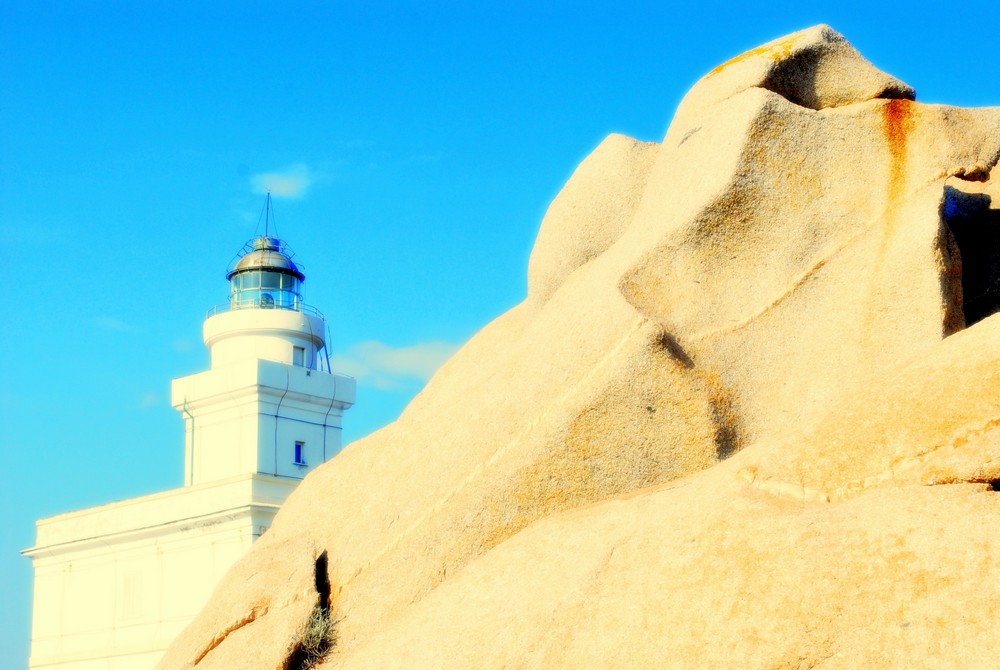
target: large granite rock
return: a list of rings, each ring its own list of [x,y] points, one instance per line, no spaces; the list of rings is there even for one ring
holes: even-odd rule
[[[1000,187],[989,177],[1000,155],[1000,108],[969,110],[915,103],[911,88],[874,68],[837,33],[822,25],[757,48],[711,71],[686,95],[661,145],[612,135],[585,160],[550,207],[531,258],[527,299],[486,327],[447,363],[394,424],[355,444],[309,477],[282,509],[274,526],[227,576],[203,612],[170,648],[160,668],[295,668],[296,640],[320,597],[330,607],[338,638],[322,667],[935,667],[989,667],[1000,649],[1000,536],[990,531],[1000,520],[1000,317],[989,316],[1000,307]]]

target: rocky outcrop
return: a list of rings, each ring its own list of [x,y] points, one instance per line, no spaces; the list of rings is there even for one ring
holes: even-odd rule
[[[578,169],[548,210],[530,261],[528,297],[484,329],[447,363],[394,424],[355,444],[305,480],[268,532],[224,580],[203,612],[169,650],[160,668],[293,668],[298,634],[316,608],[319,557],[329,585],[328,609],[337,637],[322,667],[986,667],[1000,649],[1000,538],[987,530],[1000,520],[1000,366],[994,353],[1000,348],[1000,266],[994,169],[1000,154],[1000,108],[969,110],[915,103],[913,89],[874,68],[837,33],[822,25],[757,48],[709,72],[684,99],[661,145],[610,136]]]

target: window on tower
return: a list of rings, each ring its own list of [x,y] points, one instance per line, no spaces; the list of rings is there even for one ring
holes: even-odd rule
[[[304,459],[304,443],[300,441],[296,441],[294,444],[294,464],[303,466],[307,464]]]
[[[303,347],[299,347],[295,346],[297,347],[293,347],[293,365],[300,366],[305,366],[305,350]]]

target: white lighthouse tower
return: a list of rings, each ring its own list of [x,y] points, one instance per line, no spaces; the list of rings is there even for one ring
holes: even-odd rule
[[[252,240],[227,276],[231,283],[229,303],[212,310],[204,323],[204,340],[211,353],[211,370],[173,381],[172,404],[186,416],[185,485],[193,485],[251,473],[269,475],[292,484],[339,450],[342,412],[354,402],[355,380],[330,373],[325,342],[326,321],[318,311],[303,304],[300,288],[305,278],[280,240],[266,235]]]
[[[185,421],[184,487],[37,521],[36,546],[22,552],[32,559],[35,574],[30,667],[51,670],[150,670],[172,640],[201,609],[218,580],[269,526],[283,501],[307,473],[340,451],[342,413],[354,403],[355,380],[330,371],[324,316],[302,302],[303,271],[293,262],[291,252],[278,238],[266,235],[249,241],[227,274],[230,285],[229,302],[210,311],[202,330],[211,355],[210,370],[173,381],[172,402]]]

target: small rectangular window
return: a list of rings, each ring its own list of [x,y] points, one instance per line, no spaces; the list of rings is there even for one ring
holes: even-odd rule
[[[302,347],[293,347],[293,364],[297,366],[305,366],[305,349]]]
[[[294,465],[306,465],[304,458],[304,443],[300,441],[296,441],[294,444]]]

